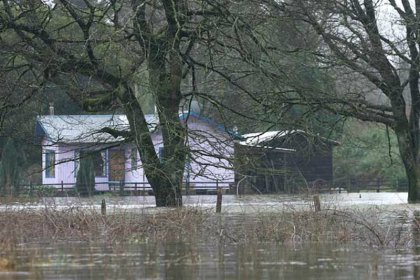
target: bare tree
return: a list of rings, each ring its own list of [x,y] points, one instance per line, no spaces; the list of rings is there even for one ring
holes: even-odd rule
[[[328,68],[331,74],[335,72],[336,86],[339,90],[335,93],[317,90],[300,97],[313,106],[319,106],[333,113],[366,121],[381,123],[392,129],[397,136],[399,149],[405,168],[409,186],[408,202],[420,202],[419,125],[420,112],[419,67],[420,2],[404,0],[399,3],[393,0],[383,1],[363,0],[310,1],[300,0],[287,2],[271,1],[264,1],[265,4],[293,19],[308,25],[317,34],[320,41],[319,49],[312,51],[318,60],[318,66]],[[303,91],[295,87],[298,93]]]
[[[192,52],[199,41],[212,41],[208,28],[217,26],[213,19],[224,19],[227,2],[174,0],[94,1],[85,0],[81,1],[61,0],[47,3],[43,1],[3,1],[0,5],[0,47],[11,51],[29,67],[42,74],[42,79],[66,88],[69,95],[76,101],[83,105],[84,109],[98,112],[118,108],[122,108],[127,116],[131,132],[108,129],[107,132],[116,137],[121,136],[134,142],[140,154],[146,176],[155,194],[157,206],[182,206],[181,193],[181,185],[187,152],[186,143],[186,127],[179,121],[179,111],[183,101],[194,95],[194,91],[183,92],[182,85],[183,80],[191,80],[195,83]],[[144,110],[137,91],[137,85],[146,79],[157,109],[163,140],[165,159],[160,161],[154,148]]]

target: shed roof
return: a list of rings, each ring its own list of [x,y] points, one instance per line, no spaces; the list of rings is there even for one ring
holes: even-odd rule
[[[293,136],[299,134],[304,135],[310,137],[314,137],[318,138],[323,141],[324,141],[333,145],[339,145],[339,142],[306,132],[307,131],[297,129],[297,130],[272,131],[260,132],[246,134],[242,135],[242,141],[239,142],[240,145],[252,146],[257,147],[267,147],[285,150],[286,151],[295,151],[295,149],[291,149],[276,147],[272,147],[276,140],[281,140],[287,137]]]
[[[36,132],[36,137],[39,138],[46,137],[53,142],[70,143],[110,143],[123,141],[123,137],[115,138],[109,134],[101,131],[104,127],[107,127],[121,131],[129,131],[129,124],[126,115],[46,115],[37,117]],[[150,114],[145,116],[150,130],[156,129],[158,122],[157,116]]]

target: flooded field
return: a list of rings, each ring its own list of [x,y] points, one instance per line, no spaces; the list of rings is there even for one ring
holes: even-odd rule
[[[311,197],[271,196],[224,196],[222,215],[214,214],[215,196],[191,196],[184,199],[187,210],[156,210],[153,206],[153,197],[105,197],[107,204],[107,217],[98,214],[102,197],[81,200],[77,198],[49,198],[33,203],[1,205],[3,214],[0,219],[12,218],[8,225],[14,225],[14,247],[0,252],[0,279],[420,279],[420,228],[416,213],[420,206],[406,205],[407,194],[402,193],[364,193],[360,194],[321,194],[322,212],[314,213]],[[5,245],[9,234],[6,221],[0,221],[0,239]],[[28,217],[28,222],[21,222],[22,217]],[[7,267],[7,261],[13,262]]]
[[[36,202],[0,204],[0,211],[6,209],[32,209],[43,208],[47,205],[62,209],[75,206],[100,209],[102,199],[106,200],[108,207],[107,209],[111,211],[118,210],[137,210],[142,211],[145,209],[152,211],[156,210],[155,205],[155,201],[153,196],[97,196],[92,198],[65,197],[43,198]],[[233,213],[272,211],[285,210],[289,209],[296,210],[309,210],[312,206],[312,196],[292,195],[245,195],[241,196],[231,195],[223,195],[223,208],[224,212]],[[360,193],[322,194],[320,197],[323,208],[337,208],[375,206],[384,206],[403,209],[420,209],[420,205],[407,205],[407,193],[393,193],[389,192],[377,193],[367,192]],[[184,197],[183,202],[185,206],[196,207],[206,209],[214,208],[216,204],[216,195],[193,195]]]
[[[219,246],[212,244],[197,244],[192,241],[191,243],[143,244],[108,246],[95,246],[83,244],[63,244],[51,246],[45,245],[24,245],[18,252],[18,263],[14,271],[0,272],[0,279],[420,279],[420,257],[417,250],[370,250],[366,248],[357,248],[350,246],[335,246],[328,244],[316,244],[293,248],[278,244],[261,244],[252,247],[226,244]]]

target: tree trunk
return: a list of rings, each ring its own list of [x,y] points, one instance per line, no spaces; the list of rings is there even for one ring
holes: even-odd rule
[[[181,87],[183,63],[180,55],[181,31],[186,15],[186,7],[183,1],[164,1],[162,3],[165,13],[167,27],[164,33],[153,34],[153,28],[145,21],[146,11],[142,1],[132,1],[136,17],[134,24],[137,31],[144,31],[136,35],[140,45],[145,50],[149,75],[149,80],[159,118],[158,133],[162,133],[163,147],[164,158],[159,158],[156,152],[144,113],[129,83],[121,84],[118,92],[130,125],[132,136],[140,155],[146,177],[154,192],[157,207],[177,207],[182,206],[181,188],[187,150],[185,140],[186,135],[185,128],[181,123],[179,117],[180,104],[183,97],[181,93]]]
[[[181,188],[185,166],[185,162],[187,150],[185,140],[186,135],[185,128],[181,123],[179,117],[180,104],[182,99],[181,89],[182,71],[182,63],[178,52],[179,46],[179,42],[177,36],[169,32],[169,42],[174,42],[171,49],[167,49],[167,45],[158,43],[150,48],[150,53],[148,62],[150,78],[150,83],[154,92],[155,100],[159,118],[159,129],[162,134],[163,144],[163,158],[159,159],[158,169],[153,171],[154,173],[158,172],[157,176],[152,180],[148,179],[154,189],[157,207],[163,206],[176,207],[182,206],[182,201]]]
[[[176,121],[161,123],[161,126],[168,127],[167,129],[176,135],[163,140],[167,145],[164,150],[165,156],[163,160],[158,158],[144,114],[134,94],[128,85],[126,85],[120,89],[119,97],[123,105],[130,125],[130,129],[133,133],[132,137],[140,154],[146,177],[154,192],[157,207],[178,207],[182,206],[181,186],[184,168],[185,157],[184,134],[179,131],[182,127],[179,120],[178,114],[176,114]]]
[[[420,164],[414,161],[403,159],[405,169],[407,178],[408,180],[408,203],[420,203],[420,171],[419,173],[420,168]]]
[[[163,179],[159,182],[157,182],[157,187],[153,188],[156,201],[156,206],[159,207],[178,207],[182,206],[182,196],[180,187],[176,185],[175,186],[168,180]]]
[[[397,128],[395,132],[397,136],[400,154],[404,165],[407,178],[408,182],[408,203],[420,203],[420,165],[416,157],[417,153],[416,149],[417,145],[413,145],[412,138],[409,132],[405,130],[401,130]]]

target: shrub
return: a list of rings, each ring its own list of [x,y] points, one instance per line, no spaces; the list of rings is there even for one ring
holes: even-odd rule
[[[95,179],[94,166],[93,157],[90,152],[80,152],[80,162],[79,169],[77,173],[76,182],[76,189],[81,196],[90,196],[94,193],[95,187]]]

